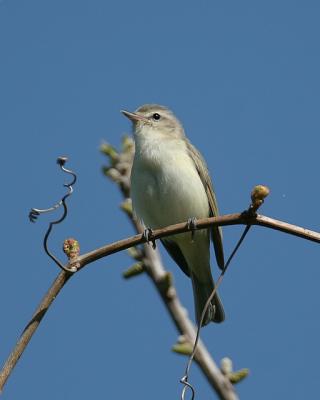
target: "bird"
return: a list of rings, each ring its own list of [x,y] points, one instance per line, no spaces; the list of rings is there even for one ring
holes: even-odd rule
[[[135,145],[135,151],[131,173],[131,193],[132,205],[134,213],[147,229],[155,230],[174,224],[187,221],[194,227],[197,219],[209,217],[218,215],[217,201],[207,166],[201,154],[186,137],[182,124],[170,109],[164,106],[156,104],[146,104],[141,106],[134,112],[124,110],[120,111],[131,121]],[[187,276],[191,279],[193,288],[196,322],[200,325],[201,315],[207,301],[214,288],[214,282],[211,271],[210,262],[210,236],[213,242],[217,264],[222,270],[224,266],[224,257],[221,227],[213,226],[207,229],[193,230],[192,235],[188,232],[173,235],[160,239],[169,254]],[[203,318],[202,327],[212,321],[218,323],[224,321],[225,317],[224,309],[218,293],[215,294]]]

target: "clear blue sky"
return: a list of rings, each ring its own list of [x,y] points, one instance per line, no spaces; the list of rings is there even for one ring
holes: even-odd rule
[[[30,207],[47,207],[61,197],[64,178],[55,165],[56,156],[68,154],[71,168],[78,172],[79,179],[70,203],[70,215],[65,224],[56,228],[51,245],[62,259],[61,244],[64,238],[74,236],[80,241],[82,253],[132,234],[131,226],[118,208],[120,196],[115,187],[102,176],[100,170],[104,160],[97,149],[104,139],[117,146],[123,134],[129,131],[129,122],[118,113],[121,108],[134,109],[143,103],[154,102],[170,106],[183,122],[189,138],[204,154],[215,183],[221,213],[241,212],[248,205],[250,189],[256,184],[265,183],[272,189],[261,213],[318,230],[320,223],[318,204],[319,190],[320,4],[316,1],[160,1],[71,0],[43,1],[1,0],[0,5],[0,108],[2,208],[1,234],[2,252],[0,288],[1,319],[0,340],[0,359],[5,359],[36,306],[58,272],[42,251],[41,245],[48,218],[44,217],[32,226],[27,217]],[[181,387],[179,381],[187,360],[169,351],[178,336],[147,276],[124,282],[120,273],[132,263],[125,252],[100,261],[82,271],[67,285],[50,310],[6,386],[3,399],[68,399],[179,398]],[[203,330],[202,336],[217,362],[224,356],[232,357],[235,368],[250,367],[251,376],[237,387],[240,398],[261,400],[314,398],[318,395],[320,278],[319,246],[278,232],[254,227],[230,269],[220,290],[228,318],[221,326],[212,325]],[[164,256],[167,268],[172,271],[182,301],[194,316],[190,283],[169,258]],[[211,398],[211,390],[194,365],[191,378],[196,387],[198,399]],[[225,252],[230,251],[241,230],[236,227],[224,228]]]

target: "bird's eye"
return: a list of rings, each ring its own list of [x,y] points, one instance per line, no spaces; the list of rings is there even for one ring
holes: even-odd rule
[[[161,118],[160,114],[156,113],[155,112],[152,116],[154,120],[159,120]]]

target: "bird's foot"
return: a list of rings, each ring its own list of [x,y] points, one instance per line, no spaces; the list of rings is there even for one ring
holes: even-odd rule
[[[151,241],[152,245],[152,248],[155,249],[156,249],[156,243],[154,238],[153,237],[153,232],[151,228],[146,228],[143,232],[142,237],[143,235],[144,240],[149,244]]]
[[[191,239],[193,243],[194,241],[194,239],[195,231],[197,227],[197,219],[194,217],[192,217],[188,219],[187,224],[188,229],[191,230]]]

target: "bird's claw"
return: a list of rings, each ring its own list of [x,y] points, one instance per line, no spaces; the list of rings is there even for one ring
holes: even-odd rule
[[[154,238],[153,237],[153,232],[151,228],[146,228],[143,232],[142,237],[143,235],[144,240],[149,244],[151,241],[152,245],[152,248],[155,249],[156,249],[156,243]]]
[[[191,230],[191,239],[193,243],[194,241],[194,239],[195,231],[197,227],[197,219],[194,217],[192,217],[188,219],[187,224],[188,229]]]

